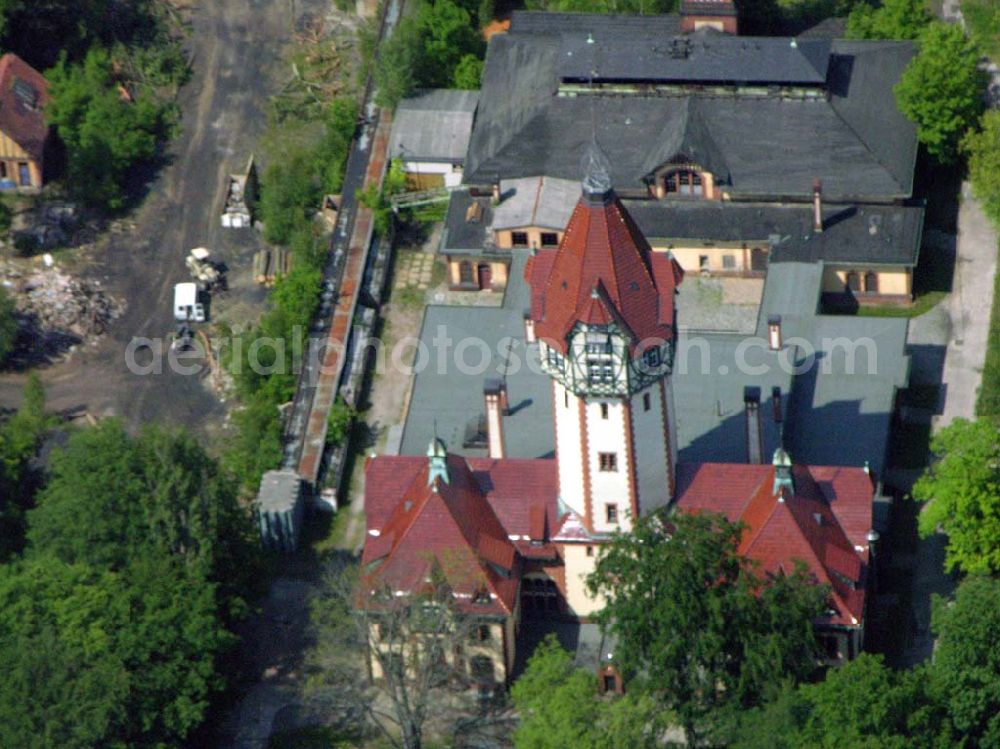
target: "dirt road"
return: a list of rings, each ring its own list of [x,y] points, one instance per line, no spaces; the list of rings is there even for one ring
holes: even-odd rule
[[[48,387],[49,406],[58,410],[85,410],[98,416],[117,415],[133,428],[145,422],[163,421],[201,428],[221,414],[222,406],[198,376],[176,374],[164,361],[163,374],[136,375],[128,370],[125,349],[134,337],[166,337],[173,329],[171,310],[173,284],[188,279],[183,260],[190,247],[211,247],[216,257],[234,268],[247,263],[259,240],[254,230],[222,230],[219,224],[225,174],[240,171],[265,125],[264,106],[277,76],[279,50],[291,33],[291,7],[299,14],[324,6],[321,0],[291,3],[287,0],[203,0],[192,12],[193,29],[187,45],[193,56],[194,77],[182,93],[182,133],[171,145],[170,163],[151,186],[148,198],[132,217],[136,229],[105,238],[96,249],[87,274],[100,279],[105,288],[127,300],[127,310],[97,345],[86,347],[41,372]],[[0,404],[17,404],[24,375],[7,374],[0,378]],[[247,289],[240,295],[262,300],[263,294]]]

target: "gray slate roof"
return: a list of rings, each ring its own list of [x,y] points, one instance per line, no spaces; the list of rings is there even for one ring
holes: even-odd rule
[[[676,14],[627,15],[623,14],[535,12],[515,11],[511,18],[510,34],[538,34],[589,33],[597,29],[623,36],[639,34],[647,35],[668,36],[681,34],[681,25],[680,16]]]
[[[822,84],[826,79],[831,41],[822,38],[799,41],[788,37],[740,37],[704,30],[690,35],[665,38],[637,38],[598,28],[586,33],[572,32],[562,34],[558,74],[563,81],[622,81],[767,84]]]
[[[744,394],[747,387],[759,388],[764,456],[769,455],[782,439],[795,460],[802,463],[861,466],[867,461],[878,474],[884,468],[896,389],[905,386],[910,362],[905,353],[906,319],[821,315],[817,313],[822,266],[814,263],[771,262],[757,324],[757,342],[746,345],[747,337],[728,333],[681,334],[673,377],[680,462],[746,462]],[[416,376],[401,447],[402,454],[422,455],[437,423],[438,432],[453,452],[481,457],[485,450],[462,448],[463,438],[469,422],[484,412],[482,390],[486,377],[496,377],[497,357],[483,374],[463,374],[452,365],[439,372],[434,365]],[[503,308],[428,307],[420,337],[436,360],[433,338],[444,330],[453,340],[452,348],[465,336],[477,336],[495,353],[506,335],[520,342],[513,350],[524,362],[523,315],[528,299],[522,268],[527,251],[517,251]],[[514,415],[505,419],[506,443],[510,457],[549,457],[554,447],[551,383],[545,375],[523,366],[507,380]],[[777,353],[766,349],[766,318],[780,313],[785,343],[799,346]],[[774,421],[774,388],[780,392],[783,421]],[[791,372],[806,359],[810,348],[816,351],[814,366]],[[849,341],[857,344],[853,362],[845,347]],[[470,352],[468,360],[474,364],[479,356]]]
[[[479,93],[475,91],[435,89],[421,92],[402,100],[396,109],[390,138],[390,154],[392,158],[400,157],[415,161],[435,161],[463,163],[466,155]]]
[[[667,39],[657,29],[670,25],[652,17],[603,17],[515,12],[510,32],[490,38],[480,103],[470,143],[464,179],[468,183],[542,175],[567,179],[580,179],[580,159],[591,139],[591,121],[612,163],[612,179],[621,194],[646,190],[644,181],[657,161],[670,161],[671,144],[690,149],[713,164],[733,198],[768,199],[809,199],[814,178],[821,177],[827,199],[843,201],[887,200],[910,197],[917,146],[915,127],[894,107],[893,87],[914,52],[911,42],[832,42],[827,80],[829,98],[783,98],[775,96],[646,93],[557,95],[564,40],[592,33],[600,39],[621,35],[625,52],[614,59],[626,68],[643,45],[662,44]],[[758,43],[758,38],[726,37],[724,44]],[[813,50],[813,42],[802,40],[797,48]],[[762,45],[772,45],[775,40],[759,40]]]
[[[522,279],[528,251],[517,251],[510,272],[510,280],[502,307],[427,306],[419,340],[429,353],[429,366],[415,374],[409,408],[399,451],[405,455],[424,455],[435,429],[450,451],[465,455],[486,457],[486,449],[462,447],[468,428],[484,411],[483,389],[487,379],[505,375],[511,414],[503,419],[507,456],[514,458],[552,457],[555,443],[552,410],[552,386],[548,377],[540,373],[536,345],[527,352],[524,342],[524,312],[530,305],[528,284]],[[484,371],[477,371],[481,353],[479,340],[489,348],[492,357]],[[457,364],[456,353],[464,345],[464,360],[473,367],[463,372]],[[435,337],[443,335],[452,339],[447,349],[435,343]],[[534,370],[525,365],[527,353],[533,356]],[[505,338],[510,342],[510,356],[500,345]],[[471,347],[461,341],[477,341]]]
[[[745,204],[722,201],[674,201],[669,203],[647,200],[625,200],[624,204],[646,237],[661,242],[680,242],[684,240],[773,243],[771,261],[790,261],[915,266],[921,242],[924,208],[920,206],[825,204],[823,210],[825,230],[819,234],[813,231],[811,204]]]
[[[658,246],[693,241],[758,243],[771,248],[771,262],[793,261],[836,264],[916,266],[920,250],[924,211],[923,206],[825,204],[823,210],[825,229],[820,233],[813,232],[811,204],[753,203],[693,200],[626,200],[622,201],[644,235]],[[549,188],[537,195],[538,178],[518,180],[504,190],[505,201],[494,209],[489,197],[472,198],[466,189],[452,192],[441,248],[443,252],[486,253],[495,250],[490,229],[537,224],[558,229],[564,228],[579,196],[579,183],[544,179]],[[466,220],[469,204],[474,200],[481,205],[481,219],[471,222]]]

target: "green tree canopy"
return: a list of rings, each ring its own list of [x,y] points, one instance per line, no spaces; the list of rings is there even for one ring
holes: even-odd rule
[[[126,569],[133,561],[153,555],[177,559],[207,577],[238,588],[253,573],[250,567],[252,530],[247,513],[238,504],[232,487],[219,471],[217,466],[188,433],[149,428],[133,440],[118,421],[108,420],[72,436],[65,449],[56,452],[51,459],[51,477],[37,497],[37,506],[28,513],[28,538],[35,554],[55,556],[69,563],[81,562],[114,570]]]
[[[863,1],[854,6],[847,18],[846,37],[857,39],[917,39],[933,18],[927,6],[926,0],[886,0],[877,8]]]
[[[45,391],[37,373],[31,373],[26,383],[23,403],[16,413],[0,426],[0,563],[23,547],[25,530],[24,519],[25,510],[29,507],[38,483],[38,475],[30,467],[30,460],[35,457],[39,443],[50,423],[45,414]]]
[[[0,682],[0,745],[27,749],[112,747],[179,747],[203,718],[210,697],[222,687],[214,662],[233,642],[217,616],[213,588],[187,576],[176,560],[147,560],[125,572],[97,571],[83,564],[70,565],[51,558],[39,558],[20,564],[0,566],[0,664],[5,676]]]
[[[636,749],[661,747],[660,735],[665,725],[663,712],[651,699],[638,692],[631,691],[624,697],[615,696],[599,697],[597,693],[597,679],[593,670],[574,666],[571,655],[561,647],[552,634],[535,648],[525,671],[512,688],[512,699],[521,719],[513,737],[516,749]]]
[[[733,749],[839,749],[846,746],[855,749],[913,749],[950,746],[947,742],[938,744],[942,716],[926,693],[927,674],[921,667],[911,672],[896,672],[886,667],[879,656],[864,653],[842,667],[829,670],[824,680],[813,684],[803,684],[796,689],[786,688],[778,698],[762,707],[735,714],[735,721],[722,732],[723,743]]]
[[[1000,746],[1000,609],[1000,581],[986,576],[972,576],[958,586],[952,603],[938,599],[933,611],[932,628],[938,638],[931,671],[933,690],[947,710],[955,741],[954,745],[988,748]]]
[[[603,548],[595,570],[587,582],[590,593],[603,595],[607,603],[598,618],[603,627],[617,638],[615,657],[626,675],[641,676],[650,693],[668,709],[676,713],[691,741],[697,736],[713,711],[723,704],[752,705],[767,697],[784,679],[799,680],[813,672],[818,657],[812,623],[824,611],[828,590],[816,585],[800,567],[792,575],[762,576],[737,551],[743,528],[718,515],[680,513],[666,520],[656,515],[639,520],[632,533],[618,536]]]
[[[1000,225],[1000,110],[991,110],[984,113],[979,129],[971,130],[966,136],[963,142],[963,149],[968,155],[969,177],[976,196],[981,202],[985,211],[997,225]]]
[[[0,287],[0,364],[3,364],[14,349],[18,327],[14,302],[6,290]]]
[[[974,422],[958,419],[935,435],[931,443],[931,451],[937,458],[913,487],[913,498],[927,503],[919,517],[919,531],[925,537],[940,531],[947,535],[946,566],[949,570],[959,567],[966,572],[1000,572],[1000,434],[994,424],[985,419]]]
[[[69,64],[64,56],[48,73],[51,100],[46,109],[46,118],[56,129],[67,150],[69,182],[79,198],[96,207],[112,210],[121,209],[126,203],[130,175],[136,166],[150,161],[156,156],[160,139],[166,136],[173,119],[171,110],[150,97],[142,97],[133,103],[123,99],[113,75],[110,55],[103,49],[95,46],[87,54],[82,64]]]
[[[931,156],[945,163],[955,160],[962,137],[976,121],[983,109],[983,94],[986,76],[978,68],[979,53],[975,44],[967,39],[960,25],[935,22],[925,28],[918,40],[919,52],[907,67],[895,89],[896,99],[900,110],[917,125],[918,138]]]
[[[470,90],[476,90],[480,88],[484,62],[474,54],[466,53],[459,61],[454,71],[453,78],[453,84],[455,88]]]

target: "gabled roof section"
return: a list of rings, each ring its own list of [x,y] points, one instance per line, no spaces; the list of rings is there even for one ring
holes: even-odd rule
[[[686,100],[696,100],[706,141],[692,123],[690,140],[706,149],[716,170],[729,173],[726,190],[734,200],[811,200],[814,179],[823,179],[825,201],[880,202],[910,198],[917,145],[915,126],[895,108],[893,90],[914,50],[911,42],[851,42],[809,39],[735,37],[697,33],[687,37],[694,52],[681,61],[670,59],[669,66],[691,67],[690,80],[647,85],[641,75],[663,74],[650,50],[663,47],[677,35],[662,30],[663,20],[656,16],[602,16],[585,14],[515,13],[510,33],[491,38],[485,62],[482,92],[470,142],[463,181],[478,185],[511,178],[542,176],[575,179],[579,176],[579,155],[592,135],[581,123],[593,123],[611,158],[613,180],[622,195],[647,195],[649,171],[673,154],[663,155],[665,131],[669,123],[685,123]],[[615,54],[596,55],[600,75],[641,76],[621,82],[591,83],[593,50],[609,44]],[[744,78],[721,96],[709,79],[719,75],[719,67]],[[749,45],[762,61],[751,74],[752,63],[745,61],[743,45]],[[568,64],[581,81],[560,83]],[[724,170],[717,165],[709,141],[719,150]],[[584,60],[565,55],[582,45]],[[788,81],[804,77],[819,83],[793,84]]]
[[[613,320],[620,325],[636,344],[645,339],[673,340],[673,316],[676,273],[655,273],[651,248],[614,193],[610,191],[603,196],[583,195],[577,204],[558,249],[539,251],[527,272],[533,295],[532,310],[536,334],[566,354],[568,348],[567,337],[576,324],[607,324]]]
[[[797,465],[793,467],[794,491],[782,489],[775,492],[774,467],[767,465],[702,463],[678,465],[678,507],[686,511],[710,511],[724,514],[731,522],[742,521],[746,526],[739,552],[757,561],[764,572],[793,571],[796,560],[805,563],[817,582],[830,586],[834,613],[828,617],[829,623],[850,626],[858,626],[863,618],[866,589],[868,555],[866,535],[872,524],[873,487],[867,472],[858,468],[816,467]]]
[[[12,52],[0,56],[0,131],[20,146],[32,159],[41,160],[48,131],[43,114],[44,106],[49,102],[48,83],[41,74]]]
[[[433,89],[419,92],[400,101],[395,111],[390,139],[390,154],[393,159],[399,157],[405,160],[460,163],[464,162],[473,123],[479,92],[447,89]]]
[[[699,101],[694,98],[685,98],[682,105],[672,112],[672,116],[667,119],[646,163],[646,172],[648,176],[664,165],[684,163],[696,164],[712,174],[716,183],[727,183],[729,179],[729,171],[722,152],[715,142],[703,117]]]
[[[472,611],[505,615],[513,612],[516,602],[520,560],[515,548],[483,493],[467,462],[459,456],[449,455],[447,459],[448,481],[428,481],[428,462],[425,458],[409,457],[375,458],[368,464],[366,476],[366,501],[368,532],[362,558],[370,590],[386,585],[394,591],[416,591],[435,574],[441,574],[460,604]],[[484,589],[490,594],[489,602],[476,603],[472,600]],[[406,485],[400,494],[391,494]]]

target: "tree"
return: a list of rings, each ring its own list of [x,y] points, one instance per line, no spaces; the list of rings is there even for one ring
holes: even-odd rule
[[[825,679],[814,684],[803,684],[796,689],[786,688],[775,700],[760,708],[734,714],[735,719],[720,736],[724,744],[732,749],[797,749],[802,746],[817,749],[837,749],[850,746],[854,749],[916,749],[920,747],[949,746],[935,743],[940,734],[942,714],[926,692],[927,671],[920,667],[911,672],[895,672],[884,665],[880,656],[863,654],[841,667],[829,670]]]
[[[104,49],[96,47],[90,50],[82,64],[68,64],[64,56],[48,73],[51,100],[46,109],[46,118],[56,129],[67,150],[68,176],[73,191],[83,200],[93,206],[114,211],[125,205],[130,176],[139,165],[150,162],[157,154],[158,144],[167,133],[173,121],[171,108],[163,106],[150,96],[131,102],[123,100],[113,73],[111,58]]]
[[[978,129],[969,130],[963,141],[963,150],[968,156],[969,176],[976,196],[982,204],[985,211],[997,225],[1000,225],[1000,111],[991,110],[984,113]],[[1000,412],[1000,405],[995,410]]]
[[[638,678],[665,708],[675,712],[691,743],[696,742],[713,711],[725,704],[752,705],[767,697],[784,679],[799,680],[814,671],[817,657],[812,621],[823,612],[829,591],[814,584],[800,567],[791,575],[759,576],[749,561],[737,553],[742,528],[715,514],[681,514],[665,519],[657,515],[641,519],[631,533],[618,536],[604,547],[587,585],[592,595],[603,595],[608,603],[597,617],[603,628],[617,638],[615,657],[625,674]]]
[[[948,536],[945,565],[950,570],[959,567],[967,573],[1000,571],[1000,444],[997,427],[986,419],[973,422],[958,418],[932,438],[931,451],[937,458],[913,487],[913,498],[927,503],[919,517],[919,531],[924,538],[941,531]]]
[[[415,73],[421,51],[421,40],[416,20],[408,16],[400,21],[392,35],[380,46],[374,74],[374,80],[377,92],[376,99],[379,106],[393,108],[404,97],[415,89],[418,83]]]
[[[514,744],[517,749],[561,749],[566,746],[584,749],[638,749],[662,746],[660,735],[665,726],[664,714],[648,696],[631,691],[624,697],[600,698],[597,693],[597,683],[594,671],[573,666],[571,655],[561,647],[552,634],[535,648],[525,671],[512,688],[512,698],[521,720],[514,734]]]
[[[996,637],[1000,629],[1000,580],[983,576],[973,576],[963,581],[957,588],[953,603],[938,598],[935,602],[932,618],[932,629],[938,637],[931,673],[932,689],[946,708],[956,745],[987,748],[1000,746],[1000,640]]]
[[[452,0],[423,0],[417,14],[417,29],[421,42],[421,50],[418,60],[417,78],[421,87],[441,88],[453,85],[456,70],[466,55],[472,55],[477,59],[482,57],[484,49],[482,37],[474,26],[470,12]]]
[[[974,44],[967,38],[959,25],[935,22],[927,26],[920,36],[918,42],[919,52],[907,67],[895,89],[898,106],[903,113],[917,125],[918,138],[925,146],[929,154],[941,162],[948,163],[955,159],[961,138],[976,121],[983,109],[983,93],[986,77],[978,68],[979,54]]]
[[[295,231],[315,209],[319,202],[321,192],[319,180],[315,170],[316,162],[311,153],[302,149],[296,149],[269,164],[262,175],[259,208],[264,224],[264,235],[267,241],[279,244],[287,244]]]
[[[247,513],[238,504],[231,485],[190,434],[153,428],[144,430],[136,440],[128,436],[119,422],[110,419],[72,436],[65,448],[52,455],[49,481],[37,496],[37,506],[28,513],[28,538],[34,554],[54,556],[69,563],[86,563],[102,569],[122,570],[151,554],[181,561],[184,566],[224,585],[234,594],[252,579],[252,527]]]
[[[176,560],[148,559],[123,573],[96,570],[83,564],[68,565],[51,558],[40,558],[0,568],[0,666],[5,672],[0,684],[0,745],[44,749],[55,746],[84,749],[92,747],[179,747],[203,718],[210,699],[223,685],[214,663],[234,638],[224,630],[216,611],[213,588],[186,573]]]
[[[925,0],[885,0],[877,9],[866,2],[857,3],[851,11],[847,19],[846,37],[856,39],[901,39],[910,40],[919,38],[924,29],[933,19]]]
[[[25,386],[23,403],[17,412],[0,427],[0,562],[23,548],[25,529],[24,514],[31,502],[39,480],[36,472],[31,469],[30,462],[35,456],[41,439],[51,423],[45,412],[45,399],[44,388],[37,374],[31,373]]]
[[[0,288],[0,364],[4,363],[14,348],[18,327],[14,302],[5,289]]]
[[[307,656],[307,689],[313,701],[343,726],[374,732],[390,745],[402,749],[422,749],[432,728],[441,733],[452,731],[453,746],[475,746],[475,740],[508,735],[512,718],[502,701],[484,702],[475,698],[470,687],[473,679],[464,654],[475,652],[478,620],[463,613],[456,604],[442,576],[435,576],[422,592],[395,596],[391,591],[369,590],[355,568],[340,563],[329,570],[322,592],[313,602],[312,629],[315,644]]]
[[[453,84],[456,89],[476,90],[480,88],[482,75],[484,64],[483,60],[471,53],[467,53],[461,58],[456,66],[453,76]]]

